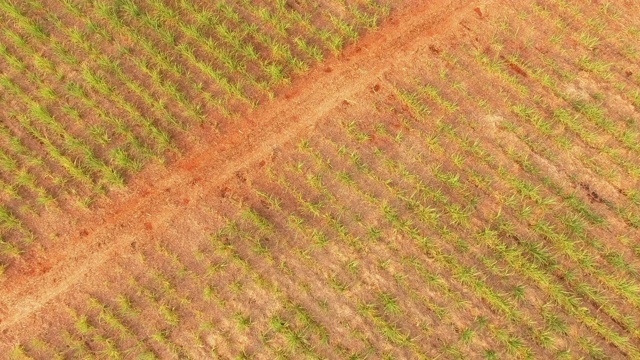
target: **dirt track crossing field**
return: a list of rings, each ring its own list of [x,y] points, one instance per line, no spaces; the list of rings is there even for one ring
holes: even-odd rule
[[[639,61],[640,22],[630,15],[639,6],[629,3],[604,4],[546,0],[529,3],[494,1],[428,1],[392,4],[389,16],[335,56],[328,56],[288,83],[274,87],[273,97],[250,109],[236,103],[238,116],[202,123],[178,137],[180,153],[169,151],[165,165],[153,161],[128,179],[126,188],[112,190],[87,208],[49,208],[29,223],[40,237],[2,274],[0,301],[0,353],[19,358],[153,357],[158,358],[634,358],[640,356],[640,230]]]

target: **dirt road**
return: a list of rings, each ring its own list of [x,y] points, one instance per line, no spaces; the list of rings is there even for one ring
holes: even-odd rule
[[[49,302],[89,281],[98,282],[101,272],[108,268],[111,260],[128,251],[133,242],[144,242],[154,238],[153,224],[180,213],[182,200],[215,193],[219,186],[238,171],[267,157],[282,144],[310,130],[322,116],[335,107],[357,101],[351,95],[384,80],[384,73],[394,67],[402,66],[414,53],[427,47],[431,39],[456,27],[462,17],[475,13],[481,15],[481,8],[489,1],[438,0],[432,1],[411,2],[399,9],[377,29],[365,35],[357,44],[349,46],[338,58],[329,59],[282,91],[274,101],[264,104],[235,122],[221,125],[218,133],[202,132],[202,140],[179,159],[164,167],[152,165],[132,179],[128,190],[98,204],[92,214],[77,214],[79,219],[55,240],[44,243],[40,253],[31,255],[27,262],[9,271],[7,278],[1,285],[0,306],[0,333],[10,337],[12,331],[22,327],[23,322]]]

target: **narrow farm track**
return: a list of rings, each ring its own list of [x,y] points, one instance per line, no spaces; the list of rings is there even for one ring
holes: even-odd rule
[[[9,330],[22,328],[26,319],[55,298],[71,291],[77,286],[98,279],[100,271],[107,269],[113,259],[130,251],[131,247],[153,238],[158,224],[180,211],[184,198],[197,202],[197,197],[218,192],[221,185],[240,171],[269,157],[277,147],[309,131],[328,112],[338,106],[348,106],[355,101],[352,95],[378,82],[384,83],[384,73],[391,68],[401,68],[403,63],[386,61],[392,53],[394,58],[403,59],[424,47],[428,39],[444,33],[457,26],[459,21],[490,1],[437,0],[431,1],[413,2],[392,15],[375,31],[366,35],[337,58],[325,61],[303,77],[298,79],[272,102],[261,106],[235,123],[224,127],[164,169],[147,169],[132,179],[129,191],[97,204],[98,210],[75,224],[69,235],[62,235],[58,242],[47,250],[48,269],[27,276],[19,271],[36,265],[28,263],[8,272],[6,281],[2,282],[2,296],[0,300],[0,338]]]

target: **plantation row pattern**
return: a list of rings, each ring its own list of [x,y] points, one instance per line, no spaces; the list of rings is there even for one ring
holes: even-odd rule
[[[640,248],[639,149],[640,23],[615,5],[562,0],[537,0],[525,5],[504,5],[502,17],[465,21],[469,34],[451,36],[446,46],[435,42],[354,94],[355,104],[340,104],[320,120],[316,129],[276,149],[272,156],[243,169],[218,192],[207,193],[200,202],[158,225],[163,235],[119,258],[106,281],[57,300],[64,313],[37,334],[23,334],[10,353],[16,359],[86,358],[389,359],[463,359],[640,358]]]
[[[64,0],[51,2],[2,0],[0,4],[2,27],[0,34],[0,93],[3,104],[0,127],[0,273],[39,237],[50,235],[37,228],[38,215],[51,207],[62,212],[75,207],[86,208],[111,189],[123,187],[129,177],[151,161],[164,162],[169,154],[178,154],[193,141],[190,130],[199,125],[215,128],[226,122],[231,124],[241,115],[274,97],[277,90],[328,56],[337,55],[345,45],[354,41],[362,31],[376,26],[389,12],[389,7],[372,1],[349,5],[328,1],[275,2],[223,1],[195,3],[190,1],[80,1]]]

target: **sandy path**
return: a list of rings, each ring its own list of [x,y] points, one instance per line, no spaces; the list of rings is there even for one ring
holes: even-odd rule
[[[174,213],[180,211],[179,200],[187,197],[195,180],[203,190],[213,192],[239,170],[268,157],[275,148],[311,129],[329,111],[345,101],[358,101],[351,96],[366,87],[382,81],[385,72],[399,65],[417,51],[427,46],[429,39],[452,28],[474,8],[488,1],[446,0],[414,2],[398,11],[377,30],[366,35],[355,45],[348,48],[339,58],[326,61],[289,87],[285,95],[268,104],[263,105],[216,136],[202,142],[208,145],[196,148],[166,169],[147,169],[132,180],[129,193],[102,205],[91,218],[77,225],[88,230],[87,236],[65,236],[47,255],[54,265],[43,274],[26,276],[13,274],[3,283],[0,298],[0,334],[20,325],[22,321],[53,299],[107,269],[109,260],[129,251],[131,242],[152,238],[145,226],[146,221],[168,218]]]

